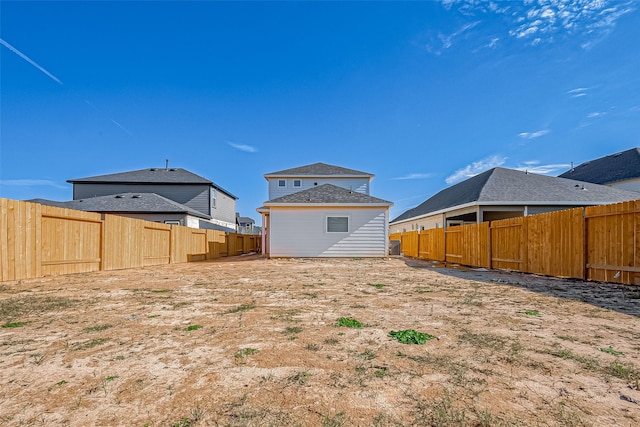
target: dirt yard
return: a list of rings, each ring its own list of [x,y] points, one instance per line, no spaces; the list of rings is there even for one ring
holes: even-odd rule
[[[234,259],[0,283],[0,426],[11,426],[347,426],[640,426],[640,288],[457,268],[442,268],[429,263],[404,259],[270,260],[249,256]],[[411,330],[436,336],[422,344],[404,344],[390,336],[389,332]]]

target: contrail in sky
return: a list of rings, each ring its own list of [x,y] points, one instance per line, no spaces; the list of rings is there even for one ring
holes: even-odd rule
[[[29,63],[35,67],[60,85],[64,85],[60,80],[27,56],[14,47],[10,44],[4,40],[0,38],[0,43]]]
[[[131,136],[133,136],[131,133],[118,122],[112,118],[93,104],[86,99],[83,98],[85,103],[92,108],[97,112],[109,118],[109,120],[126,133]],[[75,95],[79,96],[78,94]]]
[[[0,44],[6,47],[11,51],[29,63],[59,84],[62,85],[64,84],[56,77],[34,61],[4,40],[0,37]],[[130,132],[119,123],[101,111],[95,106],[91,103],[85,99],[85,102],[91,107],[100,113],[106,116],[110,121],[129,135],[132,136],[131,132]],[[75,95],[82,98],[79,94],[72,90]]]

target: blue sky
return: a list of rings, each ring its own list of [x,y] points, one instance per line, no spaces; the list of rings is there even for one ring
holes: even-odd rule
[[[70,179],[154,167],[181,167],[208,178],[239,197],[237,207],[242,216],[260,217],[255,211],[267,198],[266,173],[321,161],[373,173],[372,195],[394,202],[392,218],[451,184],[498,165],[557,175],[575,164],[640,145],[640,5],[637,1],[559,0],[504,2],[451,0],[422,2],[0,2],[0,198],[71,200]]]

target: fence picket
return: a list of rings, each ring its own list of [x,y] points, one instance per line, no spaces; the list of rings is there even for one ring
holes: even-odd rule
[[[473,224],[437,229],[392,234],[389,239],[400,240],[402,253],[406,256],[443,261],[476,267],[485,267],[526,272],[544,275],[640,285],[640,200],[615,204],[571,209],[535,215],[494,221],[490,223]],[[437,245],[430,246],[436,233],[441,233],[442,251],[434,249]],[[416,252],[416,239],[420,239],[420,253]]]
[[[132,268],[154,265],[212,259],[227,255],[234,255],[260,251],[261,239],[248,235],[175,226],[119,216],[72,210],[0,198],[0,281],[6,281],[83,272]],[[233,252],[229,252],[226,247],[228,242],[233,242]]]

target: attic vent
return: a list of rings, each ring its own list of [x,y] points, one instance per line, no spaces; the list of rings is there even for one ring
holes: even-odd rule
[[[132,198],[140,198],[143,196],[139,195],[133,195]]]
[[[157,171],[157,169],[155,168],[151,168],[150,171]]]
[[[115,198],[124,198],[124,196],[122,195],[116,195]]]
[[[171,168],[171,169],[168,170],[170,171],[176,171],[176,169],[175,168]]]
[[[623,153],[617,153],[613,155],[611,156],[613,157],[617,157],[621,155]]]

